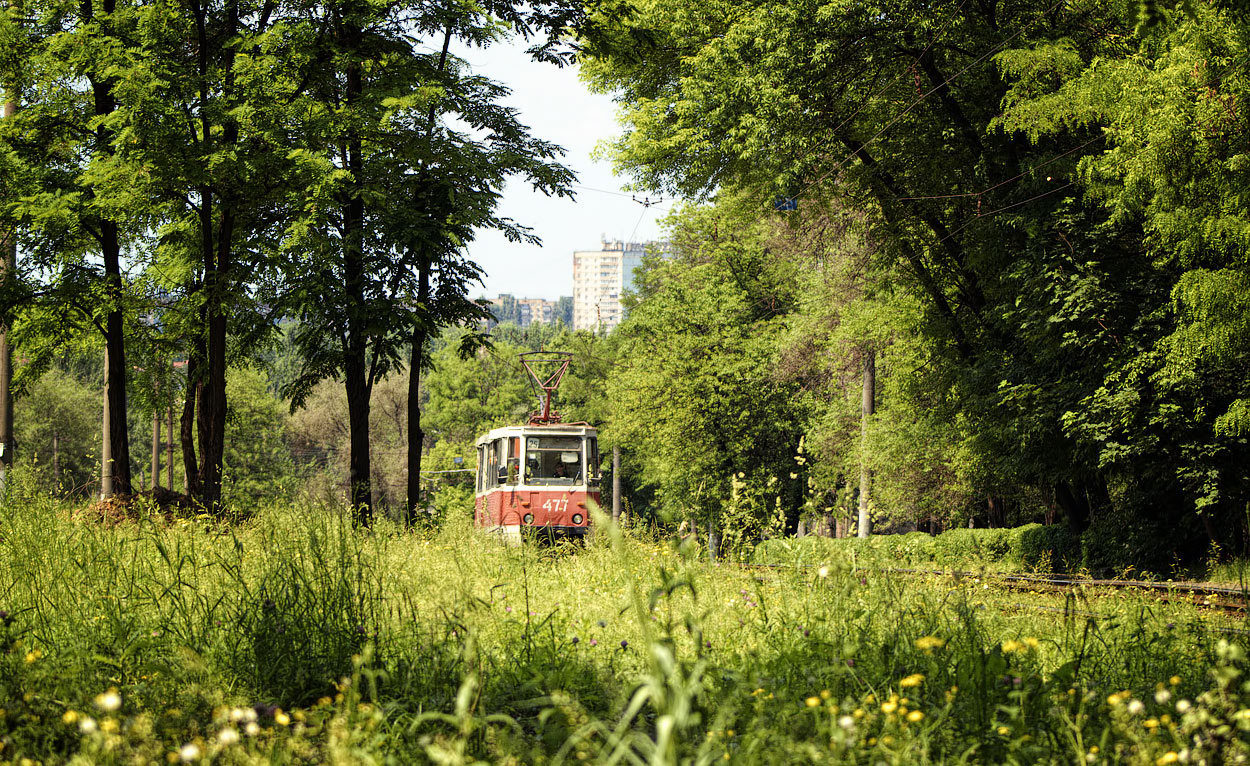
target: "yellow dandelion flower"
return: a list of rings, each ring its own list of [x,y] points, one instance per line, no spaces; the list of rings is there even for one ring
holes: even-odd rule
[[[286,726],[290,724],[290,719],[289,715],[280,709],[277,709],[274,714],[274,722],[282,726]]]
[[[1155,762],[1157,766],[1164,766],[1178,762],[1179,758],[1178,754],[1173,751],[1169,751],[1157,758]]]
[[[999,735],[1004,736],[1008,736],[1012,730],[1007,726],[1003,725],[998,727],[996,731]]]
[[[24,659],[26,664],[32,664],[42,657],[42,650],[36,649],[29,652],[27,652]]]
[[[1023,643],[1030,649],[1035,649],[1039,648],[1040,644],[1039,640],[1034,637],[1027,637],[1023,639]]]
[[[70,725],[77,723],[79,719],[79,714],[73,710],[68,710],[63,714],[62,719],[63,723]]]
[[[820,696],[822,700],[828,700],[832,695],[831,691],[826,689],[820,692]]]
[[[927,635],[916,639],[914,643],[916,648],[927,653],[931,653],[932,651],[943,647],[946,642],[942,639],[931,635]]]
[[[921,721],[926,716],[923,712],[919,710],[914,710],[907,714],[906,718],[909,722],[913,723],[917,723]]]
[[[881,705],[881,712],[888,714],[893,714],[898,708],[898,703],[891,701],[887,701]]]
[[[1154,718],[1150,718],[1143,722],[1143,726],[1149,729],[1153,730],[1159,726],[1159,720]]]
[[[1172,686],[1176,686],[1180,684],[1182,679],[1178,675],[1174,675],[1170,677],[1169,682]]]
[[[1000,649],[1005,653],[1010,653],[1019,652],[1025,649],[1025,645],[1019,641],[1013,639],[1003,642]]]
[[[905,688],[909,688],[918,686],[922,684],[925,678],[923,674],[918,673],[914,673],[902,679],[899,683],[900,687]]]
[[[806,698],[805,703],[807,707],[816,707],[820,705],[822,700],[817,696],[813,696]]]

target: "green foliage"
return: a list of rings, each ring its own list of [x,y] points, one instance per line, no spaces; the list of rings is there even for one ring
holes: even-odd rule
[[[265,376],[253,368],[237,368],[232,371],[227,388],[228,403],[227,430],[228,436],[224,460],[224,496],[231,505],[244,509],[278,499],[287,499],[292,495],[296,472],[290,449],[288,432],[290,416],[284,403],[270,392]]]
[[[99,445],[101,421],[101,392],[64,372],[55,370],[36,380],[25,394],[15,405],[15,430],[19,459],[40,467],[39,475],[47,490],[54,493],[80,496],[93,494],[98,488],[99,470]]]

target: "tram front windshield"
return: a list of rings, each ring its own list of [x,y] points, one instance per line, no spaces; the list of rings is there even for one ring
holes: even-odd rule
[[[572,436],[544,436],[526,438],[526,483],[536,485],[574,485],[582,482],[582,441],[580,437]]]

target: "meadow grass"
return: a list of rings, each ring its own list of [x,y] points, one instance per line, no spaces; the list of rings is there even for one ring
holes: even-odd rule
[[[465,511],[435,532],[415,534],[381,523],[370,532],[355,530],[341,507],[272,507],[232,526],[204,518],[100,524],[40,496],[14,494],[0,511],[0,762],[441,763],[1102,763],[1237,762],[1246,758],[1250,713],[1240,622],[1133,594],[1080,592],[1065,597],[1004,591],[979,578],[893,578],[834,555],[805,568],[757,570],[708,563],[698,552],[663,540],[631,539],[602,520],[597,537],[584,547],[503,546],[471,530]]]

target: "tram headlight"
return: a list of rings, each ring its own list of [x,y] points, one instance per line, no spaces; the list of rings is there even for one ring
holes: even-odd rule
[[[534,519],[533,513],[527,513],[523,515],[522,520],[525,524],[532,524]]]
[[[576,513],[571,516],[572,523],[576,525],[580,525],[583,521],[583,517],[581,513]]]

